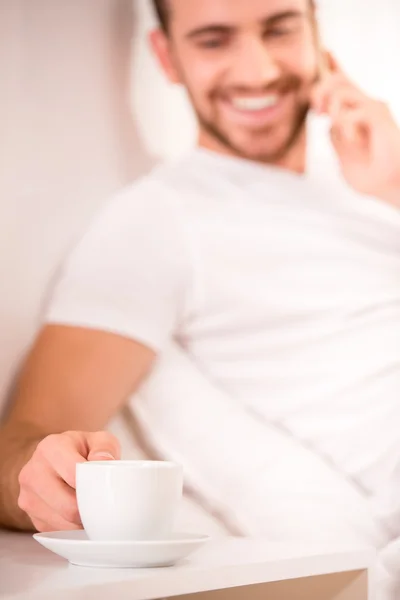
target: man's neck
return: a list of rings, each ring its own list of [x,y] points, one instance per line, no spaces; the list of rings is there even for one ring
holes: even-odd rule
[[[200,131],[198,141],[198,147],[210,150],[216,153],[238,158],[243,158],[260,164],[264,164],[269,166],[287,170],[299,174],[305,174],[307,166],[307,136],[306,127],[304,127],[301,133],[298,137],[296,141],[283,157],[276,161],[268,162],[254,159],[250,159],[235,152],[234,151],[208,135],[205,131]]]

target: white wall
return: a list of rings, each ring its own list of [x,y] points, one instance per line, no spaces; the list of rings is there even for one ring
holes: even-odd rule
[[[194,142],[193,120],[182,90],[168,87],[148,51],[146,33],[151,20],[146,0],[133,0],[138,11],[137,36],[131,53],[132,20],[130,0],[0,0],[0,362],[0,400],[4,398],[21,359],[35,333],[46,289],[61,258],[94,213],[109,195],[152,163],[150,155],[158,157],[176,156]],[[349,71],[371,92],[389,98],[400,116],[400,89],[398,81],[400,49],[400,2],[396,0],[320,0],[325,39]]]
[[[108,195],[128,181],[148,165],[148,157],[137,135],[131,115],[129,101],[129,76],[133,19],[130,0],[1,0],[0,5],[0,324],[0,399],[5,395],[22,355],[34,335],[46,288],[60,259]]]

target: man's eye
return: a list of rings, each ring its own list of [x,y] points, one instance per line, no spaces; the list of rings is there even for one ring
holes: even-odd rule
[[[292,33],[292,30],[291,30],[287,28],[276,28],[266,32],[266,37],[272,38],[288,36]]]
[[[224,45],[224,41],[220,39],[209,39],[205,40],[201,40],[198,45],[202,48],[209,49],[214,49],[222,47]]]
[[[276,26],[266,30],[264,35],[267,39],[286,38],[293,37],[298,34],[301,30],[301,25],[298,23],[290,23],[292,24],[279,25],[281,26],[276,25]]]

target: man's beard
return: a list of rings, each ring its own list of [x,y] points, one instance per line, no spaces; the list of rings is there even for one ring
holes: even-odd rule
[[[239,146],[230,138],[229,134],[224,132],[217,123],[206,119],[200,112],[196,110],[197,118],[202,129],[210,136],[225,147],[229,151],[240,157],[270,164],[278,163],[283,160],[297,143],[305,128],[308,113],[310,109],[309,103],[305,103],[299,105],[293,118],[289,134],[280,146],[271,151],[258,151],[253,153]],[[268,141],[268,135],[275,136],[274,126],[271,126],[261,131],[253,133],[255,140],[264,138]]]

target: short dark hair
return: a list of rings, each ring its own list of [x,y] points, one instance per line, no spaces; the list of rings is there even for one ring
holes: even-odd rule
[[[164,31],[168,31],[169,21],[169,7],[167,6],[168,0],[152,0],[155,11],[161,26]],[[311,9],[315,9],[315,4],[314,0],[309,0],[309,4]],[[186,0],[189,1],[191,0]]]
[[[153,5],[160,24],[164,31],[168,31],[169,19],[169,12],[167,4],[167,0],[153,0]]]

